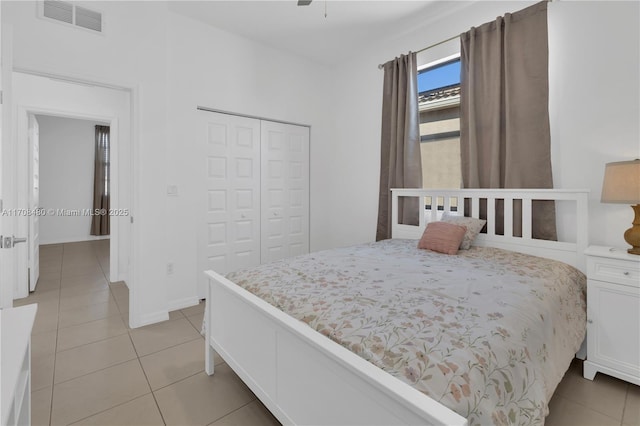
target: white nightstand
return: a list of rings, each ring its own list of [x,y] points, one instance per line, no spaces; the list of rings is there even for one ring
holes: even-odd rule
[[[598,371],[640,386],[640,256],[628,254],[625,250],[591,245],[585,252],[587,256],[587,359],[584,363],[583,376],[592,381]]]

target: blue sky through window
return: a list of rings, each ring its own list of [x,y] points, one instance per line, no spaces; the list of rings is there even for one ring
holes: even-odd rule
[[[456,59],[456,60],[425,69],[418,72],[418,94],[436,89],[453,85],[460,84],[460,59]]]

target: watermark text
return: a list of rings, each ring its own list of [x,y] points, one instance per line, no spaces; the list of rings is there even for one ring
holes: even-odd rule
[[[129,209],[66,209],[40,208],[32,209],[15,208],[11,209],[3,209],[0,213],[1,216],[23,216],[27,217],[36,216],[76,217],[97,216],[103,216],[107,215],[112,217],[117,216],[129,216]]]

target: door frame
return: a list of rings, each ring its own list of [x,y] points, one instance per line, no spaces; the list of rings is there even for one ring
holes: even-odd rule
[[[28,141],[28,114],[39,115],[44,115],[63,118],[103,122],[109,122],[111,130],[110,135],[110,143],[111,169],[110,177],[111,209],[119,209],[119,180],[120,169],[119,152],[119,126],[118,117],[87,114],[82,112],[34,106],[17,105],[17,113],[15,118],[16,126],[16,164],[24,164],[23,159],[28,166],[24,169],[17,167],[17,199],[18,205],[28,205],[28,190],[32,182],[32,172],[29,162],[31,154],[31,147]],[[121,272],[118,264],[119,256],[120,228],[117,220],[112,220],[110,224],[110,277],[119,278]],[[28,297],[28,290],[25,294],[24,289],[18,287],[18,283],[23,283],[25,278],[20,275],[25,271],[17,271],[14,292],[14,298]],[[17,220],[15,234],[24,235],[31,238],[28,220]]]
[[[128,111],[129,119],[129,145],[130,154],[128,164],[124,165],[130,171],[128,185],[129,189],[130,217],[130,229],[128,245],[129,251],[128,273],[126,279],[126,284],[129,289],[129,300],[130,304],[129,325],[133,327],[139,326],[140,322],[139,304],[141,297],[137,284],[140,280],[140,270],[137,266],[137,262],[140,257],[140,231],[139,226],[135,226],[134,218],[139,210],[139,197],[134,196],[139,192],[140,155],[139,151],[140,129],[140,94],[141,88],[139,84],[130,82],[122,82],[102,81],[94,77],[88,78],[76,75],[65,75],[39,70],[13,67],[11,61],[3,60],[3,70],[8,69],[8,72],[3,72],[3,82],[8,81],[12,83],[7,90],[11,96],[10,107],[4,106],[3,111],[3,122],[2,137],[9,136],[7,141],[1,141],[8,152],[3,152],[2,165],[3,172],[7,173],[9,180],[14,181],[16,172],[13,164],[16,141],[14,134],[15,121],[11,114],[15,104],[13,93],[12,75],[16,72],[76,84],[93,86],[110,89],[121,90],[129,93]],[[0,291],[3,306],[11,306],[13,301],[12,293],[13,287],[12,279],[0,279]],[[11,193],[4,193],[3,197],[16,199],[16,191],[15,186],[10,185]],[[6,60],[4,47],[8,38],[3,33],[2,43],[3,47],[2,57]],[[11,275],[13,271],[6,271],[5,278]],[[13,231],[14,225],[4,227]],[[8,162],[10,167],[4,167]],[[5,121],[7,117],[11,118]]]

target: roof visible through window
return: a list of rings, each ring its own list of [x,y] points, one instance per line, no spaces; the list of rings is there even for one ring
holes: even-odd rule
[[[460,85],[460,58],[456,58],[456,59],[424,69],[418,72],[418,94],[424,94],[437,90]]]

